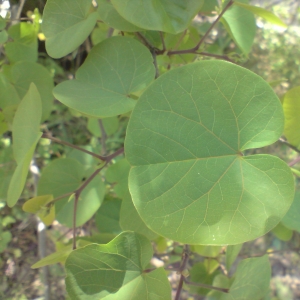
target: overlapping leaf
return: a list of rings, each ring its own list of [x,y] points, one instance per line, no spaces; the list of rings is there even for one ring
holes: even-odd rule
[[[66,281],[67,290],[69,295],[72,299],[125,299],[171,299],[171,293],[168,281],[163,269],[161,271],[149,273],[149,276],[143,273],[152,256],[152,247],[150,241],[143,236],[132,232],[124,232],[106,245],[101,245],[93,244],[74,251],[68,257],[65,265],[67,274]]]
[[[274,156],[264,155],[243,156],[242,151],[271,144],[279,138],[283,129],[283,114],[280,101],[267,83],[258,76],[247,70],[229,63],[217,61],[206,61],[188,65],[168,72],[157,79],[142,95],[132,114],[128,127],[125,143],[126,158],[132,166],[129,176],[129,187],[135,207],[143,220],[149,228],[161,235],[183,243],[220,245],[241,243],[255,238],[264,234],[273,228],[282,219],[292,202],[294,191],[293,177],[290,170],[284,162]]]
[[[54,198],[59,197],[65,194],[73,192],[83,183],[84,177],[91,172],[88,169],[87,174],[83,165],[74,159],[68,158],[55,160],[47,165],[47,166],[43,171],[38,184],[38,195],[43,195],[52,194]],[[84,190],[80,196],[77,209],[76,226],[80,226],[90,219],[99,208],[103,200],[105,189],[103,182],[99,176],[96,176]],[[62,199],[55,202],[56,219],[61,223],[69,227],[72,227],[73,218],[74,198],[72,198],[69,202],[70,194]]]
[[[290,208],[287,213],[284,217],[282,221],[282,222],[285,226],[289,228],[297,231],[300,232],[300,190],[298,189],[295,194],[294,200]]]
[[[7,195],[7,203],[10,207],[15,205],[19,198],[23,190],[26,180],[30,163],[37,143],[42,133],[39,130],[42,112],[42,105],[39,93],[35,85],[31,84],[27,93],[19,105],[14,118],[12,127],[13,143],[13,149],[14,157],[17,163],[17,166],[10,182]]]
[[[112,0],[111,2],[118,12],[124,19],[141,28],[172,33],[178,33],[184,31],[188,26],[193,17],[198,13],[203,4],[203,0],[178,1],[162,0],[156,1],[158,0]]]
[[[76,79],[64,82],[56,86],[53,93],[60,102],[86,115],[99,118],[115,116],[132,110],[136,101],[130,98],[130,94],[143,89],[148,86],[154,78],[155,71],[152,61],[152,57],[147,48],[135,40],[127,37],[113,37],[102,42],[96,45],[89,54],[83,65],[79,69],[76,74]]]
[[[78,1],[70,0],[48,0],[45,6],[44,10],[42,28],[46,38],[46,49],[49,55],[54,58],[59,58],[64,56],[75,50],[80,44],[81,45],[91,32],[95,25],[98,17],[97,11],[91,11],[92,5],[92,1],[88,0],[82,0]]]
[[[237,45],[242,51],[245,55],[249,53],[253,44],[256,31],[256,24],[255,19],[253,13],[241,7],[237,6],[232,6],[226,11],[221,20],[225,27],[228,32]]]

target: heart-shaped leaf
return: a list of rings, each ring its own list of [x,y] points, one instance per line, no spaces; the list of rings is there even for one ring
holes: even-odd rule
[[[63,82],[55,87],[54,92],[55,97],[64,104],[84,114],[98,118],[114,116],[128,112],[132,110],[136,101],[130,98],[130,94],[143,89],[148,86],[154,78],[155,70],[153,63],[153,59],[147,48],[137,41],[131,38],[125,37],[115,37],[105,40],[95,46],[89,54],[83,65],[79,68],[76,74],[76,79]]]
[[[106,245],[101,245],[93,244],[76,250],[71,253],[67,259],[65,265],[67,274],[66,281],[67,291],[72,299],[136,299],[135,297],[139,295],[156,293],[157,288],[154,284],[154,279],[149,291],[147,291],[147,283],[143,282],[144,290],[141,294],[136,291],[137,287],[140,287],[141,283],[136,281],[144,280],[144,276],[143,272],[148,264],[152,256],[152,247],[150,241],[143,236],[132,232],[124,232]],[[170,287],[168,282],[169,289],[169,296],[163,299],[170,299]],[[127,294],[136,295],[132,298],[128,298]],[[154,298],[143,297],[138,299],[158,299]],[[164,273],[164,280],[168,279]],[[115,298],[116,294],[120,298]],[[111,298],[108,296],[114,294]],[[160,273],[157,277],[161,277]],[[121,293],[115,294],[118,291]]]
[[[186,29],[193,18],[199,11],[204,1],[202,0],[177,1],[161,0],[142,0],[144,1],[136,0],[112,0],[111,2],[118,12],[124,19],[137,26],[144,29],[168,32],[175,34],[183,31]]]
[[[70,0],[48,0],[44,8],[42,28],[46,38],[46,49],[49,55],[54,58],[59,58],[64,56],[75,50],[80,44],[82,44],[91,32],[95,25],[98,17],[97,11],[91,12],[92,2],[91,0],[82,0],[78,1]]]
[[[271,144],[279,138],[283,129],[283,111],[279,100],[271,88],[262,78],[243,68],[226,62],[216,61],[203,61],[175,69],[161,76],[143,93],[136,106],[129,121],[125,143],[126,158],[132,166],[129,176],[129,189],[136,209],[147,226],[155,232],[163,236],[183,243],[220,245],[241,243],[261,236],[276,226],[286,213],[292,202],[294,191],[294,185],[292,173],[286,164],[278,158],[268,155],[257,155],[243,156],[242,151]]]

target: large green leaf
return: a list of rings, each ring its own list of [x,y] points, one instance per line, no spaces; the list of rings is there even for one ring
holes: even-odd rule
[[[255,14],[264,19],[272,24],[282,27],[286,28],[287,26],[282,20],[272,13],[272,12],[260,7],[256,6],[249,5],[245,3],[240,3],[242,2],[235,1],[234,4],[246,9],[247,10]]]
[[[250,52],[254,39],[256,31],[256,24],[255,19],[253,13],[241,7],[237,6],[232,6],[226,11],[221,20],[230,35],[237,45],[242,51],[243,53],[247,54]]]
[[[71,253],[67,259],[65,266],[67,275],[66,280],[66,285],[69,296],[73,299],[131,299],[129,295],[135,296],[135,289],[141,286],[140,282],[132,283],[135,279],[143,277],[143,272],[148,264],[152,256],[152,247],[150,241],[143,236],[132,232],[124,232],[106,245],[93,244],[76,250]],[[123,293],[118,294],[119,298],[114,298],[106,297],[110,294],[114,294],[124,287],[131,284],[131,290],[125,289]],[[157,288],[153,283],[150,287],[154,290],[144,291],[147,295],[153,293]],[[145,283],[141,285],[147,286]],[[153,299],[146,297],[145,299]],[[170,299],[169,297],[164,299]]]
[[[68,158],[61,158],[53,161],[47,165],[43,171],[38,184],[38,195],[45,195],[52,194],[54,198],[55,198],[74,191],[83,183],[83,178],[86,177],[84,166],[74,159]],[[76,222],[76,226],[80,226],[90,219],[99,208],[103,200],[105,189],[104,184],[100,176],[96,176],[83,191],[78,202]],[[55,202],[56,219],[61,223],[69,227],[72,227],[74,202],[74,197],[69,201],[69,197],[64,198]]]
[[[13,149],[14,157],[17,163],[17,166],[10,182],[7,195],[7,203],[10,207],[15,205],[19,198],[23,190],[26,180],[30,163],[37,143],[42,133],[39,130],[42,112],[42,105],[39,93],[35,85],[31,84],[27,93],[19,105],[14,118],[12,127],[13,143]]]
[[[178,33],[183,31],[186,29],[193,18],[198,12],[203,4],[203,0],[197,0],[183,1],[177,0],[175,1],[165,0],[113,0],[111,2],[121,16],[131,23],[141,28],[172,33]]]
[[[123,18],[116,10],[113,5],[109,1],[105,0],[98,0],[98,13],[100,17],[100,19],[111,27],[115,29],[128,32],[133,32],[140,31],[142,30],[138,27],[132,24]]]
[[[75,80],[66,81],[56,86],[53,93],[60,102],[84,114],[100,118],[114,116],[131,111],[134,106],[136,101],[130,98],[131,93],[144,89],[154,78],[155,71],[153,64],[153,59],[147,48],[134,39],[126,37],[113,37],[102,42],[96,45],[89,54],[83,65],[78,69]]]
[[[37,88],[41,98],[42,104],[42,121],[48,118],[52,109],[53,102],[53,98],[52,91],[54,85],[53,80],[50,74],[47,69],[43,66],[39,64],[33,62],[25,61],[15,63],[11,68],[10,73],[12,83],[17,91],[20,98],[23,98],[29,87],[32,82],[34,83]]]
[[[287,92],[284,97],[283,106],[284,113],[285,119],[284,134],[289,142],[293,145],[297,147],[300,147],[300,121],[299,123],[300,115],[300,87],[295,87]]]
[[[136,106],[129,121],[125,143],[126,158],[132,166],[129,176],[129,189],[136,209],[147,226],[158,234],[183,243],[220,245],[241,243],[261,236],[276,226],[286,213],[292,202],[294,191],[294,185],[292,173],[286,164],[278,158],[268,155],[259,155],[243,156],[242,151],[271,144],[279,138],[283,129],[283,114],[280,102],[271,88],[263,79],[251,72],[238,66],[226,62],[216,61],[203,61],[172,70],[161,76],[143,93]]]
[[[128,177],[130,169],[130,165],[126,159],[122,159],[117,162],[109,167],[106,173],[106,178],[108,182],[114,183],[114,190],[117,195],[118,196],[123,199],[120,212],[120,225],[123,230],[130,230],[144,235],[151,240],[157,237],[156,233],[149,229],[139,215],[135,208],[130,195],[128,187]]]
[[[94,27],[96,23],[98,16],[97,12],[92,12],[91,8],[92,0],[82,0],[78,1],[70,0],[48,0],[45,6],[44,10],[42,28],[46,38],[46,49],[49,55],[54,58],[59,58],[64,56],[75,50],[80,44],[82,44],[89,35]]]

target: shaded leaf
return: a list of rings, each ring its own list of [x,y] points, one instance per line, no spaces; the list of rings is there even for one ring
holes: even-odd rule
[[[134,106],[136,101],[130,98],[130,94],[146,88],[149,83],[153,80],[155,71],[152,61],[152,57],[147,48],[134,39],[126,37],[112,37],[98,44],[92,49],[84,63],[77,71],[75,80],[66,81],[56,86],[53,93],[58,100],[69,107],[89,116],[98,118],[114,116],[131,111]]]
[[[163,236],[183,243],[209,245],[237,244],[263,235],[277,225],[291,205],[294,191],[292,173],[286,164],[276,157],[265,155],[242,156],[241,150],[266,146],[274,142],[280,137],[283,127],[283,114],[280,101],[267,83],[250,71],[229,63],[218,61],[204,61],[191,64],[172,70],[158,78],[141,96],[130,118],[125,141],[125,155],[131,166],[129,177],[129,187],[134,205],[146,225],[155,232]]]
[[[244,244],[239,244],[235,245],[231,245],[227,246],[226,251],[226,268],[229,273],[229,271],[232,265],[236,259],[243,245]]]
[[[283,241],[288,241],[292,238],[293,234],[293,230],[292,230],[288,228],[284,225],[283,226],[283,222],[280,222],[276,227],[272,229],[272,233],[279,239]]]
[[[293,202],[290,208],[287,213],[282,220],[282,223],[287,227],[293,230],[300,232],[300,190],[298,189],[297,188]]]
[[[111,135],[117,131],[119,127],[119,119],[116,117],[109,117],[111,118],[106,118],[102,119],[102,123],[107,136]],[[88,121],[87,127],[90,132],[95,136],[97,137],[101,137],[102,135],[101,129],[100,128],[99,119],[91,118],[89,118]]]
[[[94,27],[96,23],[98,16],[97,12],[91,12],[92,2],[89,0],[83,0],[79,1],[69,0],[48,0],[45,6],[43,14],[42,30],[46,37],[46,50],[49,55],[54,58],[60,58],[75,50],[80,44],[82,44],[89,35]]]
[[[178,33],[184,31],[188,26],[191,21],[198,12],[203,4],[203,0],[192,0],[184,2],[161,0],[158,1],[154,0],[149,0],[145,1],[135,0],[126,1],[122,0],[112,0],[111,2],[121,16],[131,23],[141,28],[172,33]]]

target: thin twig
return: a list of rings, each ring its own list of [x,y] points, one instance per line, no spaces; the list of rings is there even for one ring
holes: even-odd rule
[[[230,292],[229,291],[229,289],[225,288],[223,288],[212,286],[206,284],[193,282],[188,281],[185,277],[184,280],[184,282],[188,285],[198,286],[203,288],[215,290],[226,293]]]
[[[24,5],[26,1],[27,0],[20,0],[20,1],[17,13],[15,17],[15,19],[19,19],[21,15]]]
[[[291,167],[300,162],[300,156],[298,156],[298,157],[289,163],[289,164],[287,165]]]
[[[279,138],[279,141],[284,144],[285,144],[290,148],[300,154],[300,149],[299,149],[296,147],[292,145],[284,139],[283,138]]]
[[[189,245],[185,244],[183,250],[181,263],[178,272],[179,273],[181,274],[180,277],[176,293],[174,300],[179,300],[180,298],[181,293],[183,285],[183,283],[185,279],[185,277],[183,273],[186,269],[189,258],[190,253],[189,252]]]
[[[74,192],[75,196],[74,202],[73,217],[73,250],[77,249],[76,248],[76,225],[77,207],[80,195],[82,192],[87,186],[97,175],[105,166],[106,164],[105,165],[98,169],[94,171],[80,187]]]
[[[80,151],[88,154],[101,160],[105,162],[108,162],[118,155],[119,155],[124,152],[124,148],[123,147],[118,150],[110,155],[106,156],[102,156],[95,153],[87,150],[78,146],[72,144],[68,142],[55,138],[48,134],[44,133],[42,133],[44,134],[40,137],[43,138],[49,139],[57,143],[68,146],[72,148],[76,149]]]
[[[160,32],[160,36],[162,43],[163,48],[162,51],[165,52],[166,50],[166,46],[163,34],[164,33],[160,31],[159,34]]]

